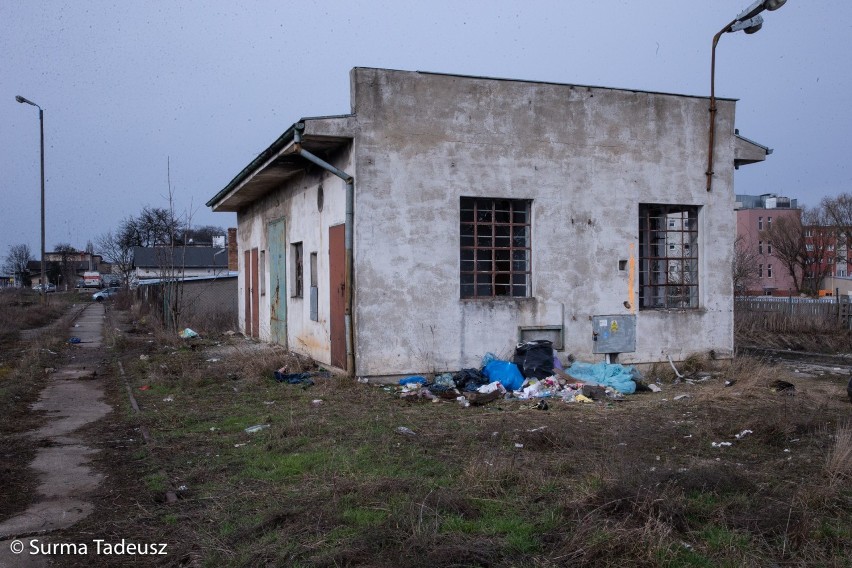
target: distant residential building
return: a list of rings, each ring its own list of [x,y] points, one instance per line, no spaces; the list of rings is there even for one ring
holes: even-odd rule
[[[103,256],[82,251],[49,251],[44,254],[47,282],[57,285],[61,289],[71,289],[75,287],[85,272],[98,272],[104,275],[112,273],[112,264],[103,260]],[[36,286],[41,284],[41,263],[38,259],[28,262],[27,268],[32,284]]]
[[[228,275],[228,253],[226,248],[209,246],[189,246],[185,247],[133,247],[135,276],[138,280],[168,278],[189,278]]]
[[[771,227],[772,223],[786,217],[801,220],[801,209],[798,205],[797,200],[771,193],[759,195],[736,194],[737,237],[742,240],[742,246],[753,254],[756,265],[756,277],[747,282],[743,288],[734,292],[741,295],[788,295],[795,292],[795,284],[787,269],[774,252],[772,242],[761,235]]]

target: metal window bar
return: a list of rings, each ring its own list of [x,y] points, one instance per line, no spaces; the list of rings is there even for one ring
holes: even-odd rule
[[[640,205],[639,234],[640,246],[640,308],[698,308],[698,242],[697,207],[654,205]]]
[[[531,285],[531,237],[530,202],[525,200],[470,198],[462,197],[460,201],[460,294],[462,298],[523,297],[529,296]]]

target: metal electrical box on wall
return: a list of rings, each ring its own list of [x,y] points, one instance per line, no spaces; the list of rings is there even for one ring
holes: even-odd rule
[[[593,329],[593,353],[628,353],[635,352],[636,344],[635,338],[636,320],[636,315],[593,315],[592,319]]]

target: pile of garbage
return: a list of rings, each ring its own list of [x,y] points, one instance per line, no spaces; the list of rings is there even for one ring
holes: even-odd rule
[[[636,381],[642,379],[637,369],[616,364],[599,363],[595,364],[569,360],[568,366],[563,366],[549,340],[536,340],[518,344],[512,361],[501,360],[491,353],[486,354],[479,369],[470,368],[454,373],[441,374],[430,380],[422,376],[412,376],[400,379],[401,397],[405,399],[454,400],[463,406],[482,405],[500,399],[528,400],[533,399],[560,399],[566,402],[589,402],[601,400],[618,400],[636,391]]]

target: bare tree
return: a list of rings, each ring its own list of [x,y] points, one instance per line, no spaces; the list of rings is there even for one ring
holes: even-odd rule
[[[804,229],[802,222],[796,217],[783,217],[778,219],[768,228],[760,233],[762,239],[772,242],[774,250],[774,256],[779,259],[791,277],[797,294],[803,292],[803,281],[806,263],[806,253]]]
[[[745,237],[741,235],[737,237],[734,243],[734,253],[732,267],[732,272],[734,288],[735,293],[739,294],[745,292],[749,286],[758,276],[758,256],[753,249],[749,247]]]
[[[212,244],[214,236],[223,236],[227,233],[222,227],[206,225],[194,228],[187,226],[184,232],[183,239],[188,244],[192,244],[196,245],[201,244]]]
[[[99,253],[109,262],[113,265],[114,269],[120,274],[123,285],[127,288],[134,270],[133,254],[129,239],[122,238],[122,228],[117,232],[109,231],[99,236],[96,240]]]
[[[30,286],[30,281],[28,269],[28,263],[33,260],[31,252],[28,245],[24,244],[19,244],[11,246],[2,268],[3,271],[15,277],[15,281],[21,285],[26,286]]]
[[[804,260],[805,272],[803,282],[803,287],[807,293],[816,294],[820,288],[825,278],[833,273],[837,256],[837,243],[842,231],[840,227],[834,224],[832,216],[828,212],[828,208],[818,207],[804,210],[802,217],[805,246]]]
[[[59,243],[54,246],[54,252],[59,254],[59,259],[58,263],[51,263],[55,265],[52,271],[57,285],[63,284],[66,290],[70,287],[73,287],[77,277],[72,258],[78,253],[77,249],[69,243]]]
[[[775,257],[781,261],[792,278],[797,293],[816,294],[824,280],[833,270],[836,253],[835,247],[838,239],[838,231],[823,207],[803,209],[801,220],[790,217],[783,217],[777,220],[769,227],[760,233],[763,239],[772,243]]]

